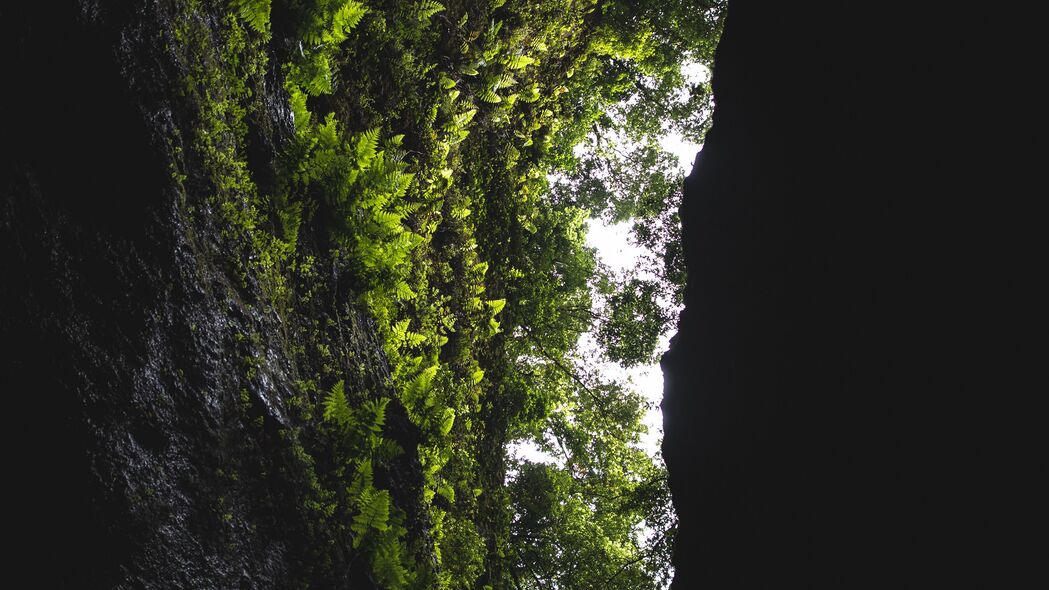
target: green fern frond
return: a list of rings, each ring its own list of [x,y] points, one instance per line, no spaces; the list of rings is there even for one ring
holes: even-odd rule
[[[438,365],[432,365],[415,376],[405,389],[409,402],[413,404],[428,397],[433,387],[433,380],[438,370]]]
[[[490,300],[487,302],[491,310],[491,313],[493,316],[498,314],[504,309],[506,302],[505,298],[501,299]]]
[[[332,18],[332,24],[330,32],[326,41],[331,43],[338,44],[345,40],[349,32],[356,27],[367,13],[368,9],[365,5],[355,0],[349,0],[335,11]]]
[[[325,420],[332,421],[342,426],[346,426],[353,423],[353,414],[345,396],[344,385],[344,381],[340,380],[333,386],[331,391],[324,401],[324,408],[323,417]]]
[[[469,216],[472,211],[468,208],[463,207],[461,208],[453,208],[450,213],[453,218],[458,220],[462,220]]]
[[[357,535],[352,543],[355,548],[359,546],[365,535],[372,529],[382,532],[389,530],[389,513],[390,499],[388,490],[380,490],[370,487],[365,489],[356,497],[359,513],[354,517],[350,527]]]
[[[395,212],[383,211],[375,211],[373,214],[373,219],[382,227],[390,231],[395,231],[402,230],[401,224],[402,216]]]
[[[477,112],[477,108],[471,108],[455,116],[455,125],[459,127],[464,127],[472,121]]]
[[[382,587],[392,590],[400,590],[408,585],[409,578],[408,572],[402,564],[402,554],[400,542],[394,537],[387,536],[376,550],[372,564],[372,570]]]
[[[535,63],[535,59],[532,58],[525,55],[517,55],[509,58],[506,62],[506,66],[511,69],[522,69],[531,64]]]
[[[395,294],[398,300],[404,301],[413,299],[416,297],[416,293],[410,288],[406,282],[402,280],[397,283],[395,287]]]
[[[454,408],[445,408],[442,415],[439,427],[439,432],[441,436],[447,436],[453,427],[456,415]],[[449,500],[454,502],[454,497]]]
[[[398,343],[404,339],[409,327],[410,321],[411,320],[405,319],[396,323],[391,330],[391,336],[390,340],[396,343]]]
[[[492,88],[486,88],[486,89],[478,93],[478,96],[482,101],[490,103],[498,103],[502,101],[500,96],[494,92]]]
[[[293,116],[293,120],[297,134],[301,137],[304,137],[310,125],[311,114],[307,107],[305,93],[296,85],[288,83],[287,90],[289,94],[290,105]]]
[[[406,333],[405,339],[405,343],[409,346],[416,346],[420,345],[426,341],[426,336],[423,334],[410,331]]]
[[[546,52],[548,49],[547,44],[539,37],[534,37],[528,44],[528,48],[531,52],[535,53],[539,53]]]
[[[385,422],[385,414],[389,399],[383,398],[381,399],[369,400],[364,402],[361,407],[363,412],[369,422],[368,427],[372,432],[377,434],[381,432]]]
[[[232,6],[237,9],[238,14],[251,28],[260,33],[266,34],[269,30],[270,17],[271,11],[271,0],[233,0]]]
[[[508,72],[504,72],[500,77],[494,87],[495,88],[505,88],[513,85],[517,83],[517,80]]]
[[[441,11],[445,10],[445,6],[439,2],[432,0],[423,0],[414,7],[414,15],[417,20],[422,21],[428,20],[435,14]]]
[[[363,169],[367,168],[376,155],[376,150],[378,146],[379,132],[379,127],[375,127],[357,135],[357,144],[355,148],[355,154],[359,163],[359,167]]]
[[[373,487],[373,465],[370,457],[357,462],[357,468],[350,485],[347,489],[347,492],[350,497],[356,499],[366,490]]]
[[[440,495],[446,499],[450,503],[454,503],[455,499],[455,494],[454,489],[451,485],[446,482],[443,482],[438,485],[436,492]]]

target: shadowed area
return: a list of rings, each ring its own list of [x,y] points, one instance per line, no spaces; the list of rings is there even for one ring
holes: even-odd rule
[[[679,332],[665,358],[664,451],[681,525],[677,539],[675,589],[805,586],[850,587],[874,581],[917,584],[959,577],[970,581],[990,571],[986,557],[959,560],[987,542],[994,522],[976,489],[990,430],[967,430],[977,410],[968,396],[997,378],[988,323],[972,314],[1000,271],[985,264],[986,241],[965,231],[982,215],[960,196],[979,189],[985,177],[959,168],[974,157],[964,153],[956,118],[965,106],[949,83],[960,67],[982,63],[944,54],[960,29],[941,22],[932,27],[924,15],[878,16],[858,6],[800,6],[733,1],[714,66],[715,120],[697,163],[686,183],[682,214],[689,283]]]

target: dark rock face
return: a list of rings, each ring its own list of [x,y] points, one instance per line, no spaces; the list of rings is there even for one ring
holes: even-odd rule
[[[989,455],[993,412],[972,402],[974,392],[1000,391],[1009,378],[986,317],[987,294],[1004,272],[985,261],[994,246],[965,228],[996,231],[966,196],[986,189],[987,162],[977,165],[959,126],[969,105],[958,94],[954,68],[985,63],[986,57],[972,57],[954,37],[966,30],[944,15],[880,15],[854,3],[814,6],[733,1],[714,69],[716,120],[685,188],[682,214],[689,283],[680,330],[665,358],[664,451],[680,521],[674,588],[859,587],[875,583],[914,586],[957,579],[972,583],[993,571],[984,547],[995,539],[993,508],[976,491]]]
[[[389,373],[377,334],[363,314],[335,296],[339,277],[322,278],[313,302],[281,317],[255,302],[263,297],[253,276],[233,285],[217,219],[191,172],[186,193],[171,178],[171,139],[187,128],[176,85],[180,72],[163,39],[173,31],[169,4],[21,3],[1,8],[3,60],[12,86],[4,91],[3,161],[0,165],[0,389],[5,399],[6,536],[16,546],[8,576],[48,588],[222,588],[365,587],[339,548],[347,546],[317,509],[315,471],[331,470],[326,454],[304,455],[306,412],[318,407],[320,392],[302,383],[319,375],[322,362],[340,362],[348,387],[376,391]],[[272,163],[274,148],[290,130],[285,97],[264,97],[253,154],[263,168]],[[409,503],[422,481],[386,481],[398,501]],[[408,431],[407,418],[392,410],[388,424]],[[335,361],[318,358],[316,344],[326,345]],[[419,474],[417,467],[401,466],[400,474]]]

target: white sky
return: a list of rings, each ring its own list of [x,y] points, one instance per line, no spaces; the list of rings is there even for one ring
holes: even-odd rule
[[[659,443],[662,437],[662,415],[659,407],[663,391],[663,377],[658,363],[626,369],[612,363],[603,363],[600,370],[606,375],[629,381],[654,405],[644,419],[649,431],[642,438],[642,446],[653,456],[659,456]],[[635,267],[642,250],[629,242],[629,223],[606,225],[596,219],[590,219],[586,244],[596,249],[600,260],[617,272]],[[690,174],[696,155],[703,146],[685,141],[679,134],[669,133],[661,140],[662,148],[678,158],[681,170],[685,175]],[[560,463],[557,458],[544,453],[531,443],[518,443],[510,446],[511,455],[536,462]],[[698,64],[690,64],[682,70],[691,82],[709,77],[710,71]],[[591,349],[597,346],[591,334],[584,334],[581,339],[580,348]],[[661,337],[656,351],[661,354],[666,351],[672,333],[668,332]]]
[[[630,381],[653,405],[644,420],[649,432],[642,437],[642,446],[652,455],[658,455],[660,441],[662,437],[662,415],[658,405],[662,401],[663,381],[661,369],[657,363],[626,369],[612,363],[602,363],[601,372],[608,376]],[[599,258],[613,270],[622,271],[634,267],[643,250],[629,242],[629,222],[607,225],[596,219],[590,219],[586,244],[597,249]],[[690,172],[696,155],[703,146],[686,142],[676,135],[667,135],[662,142],[663,148],[678,157],[681,169],[686,175]],[[543,452],[531,443],[518,443],[511,446],[510,452],[519,458],[536,462],[561,463],[558,459]],[[596,343],[591,334],[583,334],[579,347],[585,349],[596,348]],[[657,349],[659,353],[666,351],[672,333],[668,332],[661,337]]]

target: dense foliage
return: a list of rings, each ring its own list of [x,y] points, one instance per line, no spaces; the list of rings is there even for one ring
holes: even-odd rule
[[[709,90],[681,75],[684,63],[708,63],[721,25],[723,3],[563,0],[517,1],[231,0],[221,63],[204,63],[194,51],[204,40],[189,18],[179,36],[201,122],[193,149],[212,173],[214,199],[242,244],[243,280],[258,277],[276,310],[309,302],[320,268],[331,269],[347,287],[340,296],[365,305],[382,337],[390,369],[390,389],[351,390],[337,370],[328,368],[302,383],[303,405],[317,432],[301,452],[309,465],[318,462],[313,506],[319,516],[344,522],[346,550],[360,556],[368,577],[382,588],[657,588],[667,584],[674,526],[663,467],[639,446],[647,403],[641,395],[578,359],[579,335],[593,332],[606,358],[628,366],[651,361],[685,280],[677,246],[676,207],[681,175],[656,140],[670,128],[698,140],[707,126]],[[263,189],[246,165],[247,123],[251,89],[266,86],[265,71],[279,71],[295,133],[282,146],[275,179]],[[633,222],[634,237],[651,252],[644,271],[616,275],[602,266],[584,240],[590,217]],[[424,482],[418,504],[400,505],[384,483],[396,457],[411,457]],[[514,442],[531,440],[558,459],[550,464],[515,460],[506,451]],[[414,433],[410,449],[391,434],[390,411],[406,416]],[[186,2],[187,14],[204,0]]]

